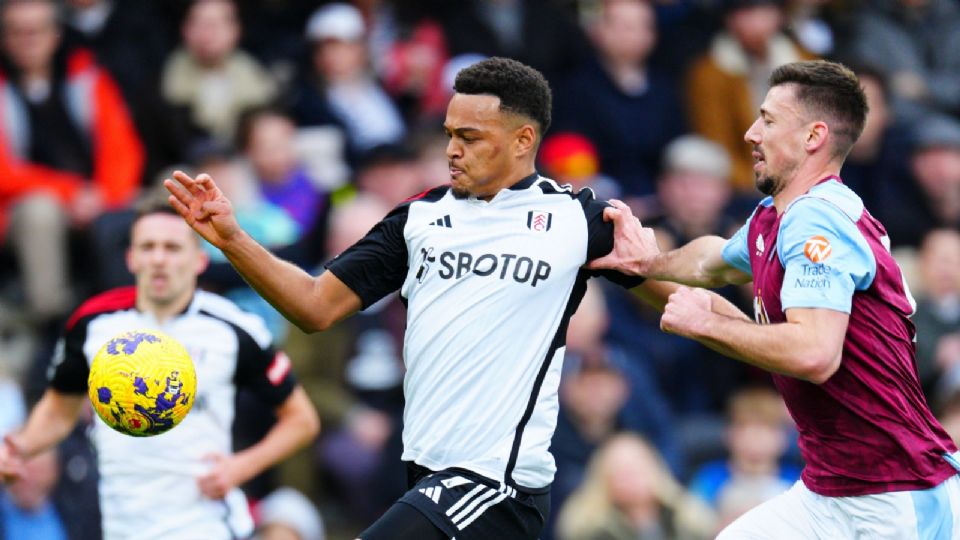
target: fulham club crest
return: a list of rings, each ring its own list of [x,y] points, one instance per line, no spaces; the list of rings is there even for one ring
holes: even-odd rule
[[[552,222],[552,213],[541,211],[529,211],[527,218],[527,228],[535,232],[545,232],[550,230]]]

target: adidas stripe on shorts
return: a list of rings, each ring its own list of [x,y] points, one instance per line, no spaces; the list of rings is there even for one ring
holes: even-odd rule
[[[413,486],[398,502],[412,506],[452,539],[461,540],[487,540],[494,538],[505,540],[537,540],[549,513],[549,490],[542,493],[526,493],[466,470],[455,469],[433,472],[415,465],[409,465],[408,476]]]

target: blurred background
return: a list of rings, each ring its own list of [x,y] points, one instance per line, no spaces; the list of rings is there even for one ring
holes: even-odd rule
[[[275,252],[311,272],[359,238],[394,205],[413,194],[448,181],[442,119],[456,71],[490,55],[514,57],[544,72],[554,92],[554,125],[541,146],[540,174],[628,202],[644,223],[655,226],[664,250],[705,234],[731,235],[758,202],[744,133],[755,117],[771,71],[780,64],[813,57],[843,61],[860,75],[872,111],[841,175],[889,230],[893,250],[918,300],[918,368],[927,399],[955,440],[960,434],[960,7],[957,0],[361,0],[349,3],[296,0],[38,0],[0,3],[0,435],[18,426],[43,389],[53,344],[71,310],[88,295],[132,282],[123,261],[133,202],[175,169],[210,172],[233,201],[244,228]],[[794,428],[767,375],[658,330],[658,316],[625,291],[596,282],[570,325],[558,425],[552,448],[558,467],[547,539],[701,539],[798,479],[801,467]],[[323,417],[323,432],[314,445],[244,486],[254,506],[261,538],[351,539],[405,490],[400,451],[404,306],[394,295],[321,335],[307,336],[291,326],[251,291],[217,252],[201,283],[266,318]],[[32,479],[0,490],[0,498],[26,512],[42,507],[74,539],[98,539],[95,459],[81,427],[59,450],[34,461]],[[258,438],[272,422],[268,409],[241,393],[235,438],[238,448]],[[732,287],[721,292],[749,312],[749,292]]]

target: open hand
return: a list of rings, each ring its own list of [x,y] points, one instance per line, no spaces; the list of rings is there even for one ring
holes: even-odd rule
[[[169,202],[194,230],[213,245],[222,249],[229,241],[242,232],[233,212],[232,205],[208,174],[203,173],[194,178],[181,171],[175,171],[172,179],[164,179],[164,186],[170,193]]]
[[[610,253],[600,258],[590,261],[586,266],[592,270],[607,269],[615,270],[627,275],[644,275],[644,263],[660,252],[653,229],[643,227],[640,221],[633,214],[629,206],[619,200],[613,199],[609,201],[612,206],[604,209],[604,219],[614,223],[614,246]]]
[[[689,337],[696,337],[700,334],[704,323],[712,315],[712,299],[709,292],[703,289],[680,286],[675,292],[670,295],[661,318],[661,329],[666,332]]]

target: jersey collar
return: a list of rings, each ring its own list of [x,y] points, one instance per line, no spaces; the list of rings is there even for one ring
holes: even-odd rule
[[[508,188],[513,191],[517,191],[526,189],[532,186],[539,178],[539,174],[535,172],[523,178]]]

